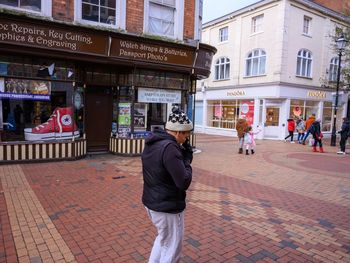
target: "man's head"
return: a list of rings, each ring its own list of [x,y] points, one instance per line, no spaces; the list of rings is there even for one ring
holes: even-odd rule
[[[169,115],[167,123],[166,121],[165,129],[176,138],[176,141],[180,144],[182,144],[189,137],[191,132],[193,129],[193,124],[191,121],[184,112],[177,108],[176,109],[175,107]]]

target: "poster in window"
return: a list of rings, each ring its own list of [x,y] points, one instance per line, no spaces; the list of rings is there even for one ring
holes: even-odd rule
[[[294,106],[293,110],[293,114],[297,117],[300,117],[302,112],[301,109],[301,107],[299,106]]]
[[[248,100],[244,101],[241,101],[240,110],[240,117],[246,119],[247,122],[249,126],[252,126],[254,121],[254,100]]]
[[[219,105],[214,105],[214,117],[219,118],[223,117],[222,116],[222,107]]]
[[[119,111],[118,122],[118,133],[122,136],[127,136],[127,134],[131,131],[130,127],[131,113],[131,103],[119,103],[118,107]]]
[[[142,103],[135,103],[134,106],[134,128],[138,130],[145,130],[147,126],[147,117],[146,104]]]
[[[9,78],[5,78],[4,85],[0,90],[0,98],[14,99],[21,100],[50,100],[51,88],[51,84],[49,81],[33,80],[21,79]]]

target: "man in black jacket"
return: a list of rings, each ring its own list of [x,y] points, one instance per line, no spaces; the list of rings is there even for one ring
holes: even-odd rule
[[[340,133],[341,138],[340,139],[340,151],[337,152],[337,154],[346,154],[345,147],[346,149],[346,142],[349,136],[350,130],[350,124],[347,119],[348,118],[344,117],[343,120],[342,126],[340,131],[337,132]]]
[[[186,191],[189,187],[192,179],[192,171],[191,164],[193,156],[193,151],[188,139],[193,128],[193,124],[183,112],[178,109],[174,109],[170,115],[165,126],[165,130],[157,129],[146,138],[145,147],[142,155],[143,177],[144,183],[142,201],[147,211],[149,217],[157,229],[157,236],[154,243],[149,260],[152,263],[174,263],[180,260],[184,230],[184,211],[186,207]]]

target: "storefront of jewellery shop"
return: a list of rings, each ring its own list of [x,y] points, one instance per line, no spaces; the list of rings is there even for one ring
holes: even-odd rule
[[[237,136],[235,128],[238,118],[244,117],[257,133],[257,139],[267,139],[282,140],[287,134],[287,119],[292,118],[296,120],[300,118],[306,119],[313,114],[315,114],[316,119],[320,119],[322,130],[326,137],[330,136],[332,125],[334,90],[287,86],[277,86],[252,87],[232,89],[203,90],[196,94],[196,109],[195,131],[210,134],[214,134],[230,136]],[[346,116],[346,112],[348,100],[348,94],[341,93],[339,97],[337,117],[337,128],[339,128],[341,123],[341,117]]]
[[[164,126],[168,114],[175,105],[187,111],[191,117],[194,109],[193,96],[195,92],[196,79],[207,77],[210,73],[211,60],[216,51],[213,47],[207,45],[189,46],[93,29],[50,22],[43,23],[32,18],[19,17],[11,15],[3,15],[0,19],[0,162],[40,161],[83,158],[88,152],[108,152],[132,156],[141,154],[144,146],[144,139],[153,129]]]

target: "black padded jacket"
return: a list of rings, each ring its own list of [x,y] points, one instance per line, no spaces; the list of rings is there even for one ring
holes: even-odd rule
[[[192,178],[191,160],[185,158],[182,152],[180,145],[176,142],[175,137],[162,130],[155,130],[150,136],[146,138],[144,150],[142,154],[143,182],[144,181],[142,201],[145,206],[150,209],[158,212],[175,213],[182,212],[186,207],[186,191],[190,185]]]

